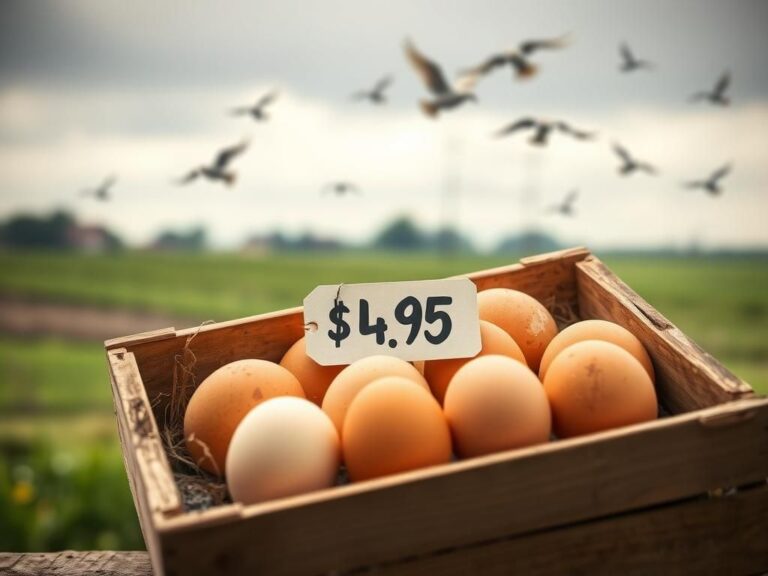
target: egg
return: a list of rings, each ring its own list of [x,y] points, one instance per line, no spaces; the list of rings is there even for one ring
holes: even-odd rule
[[[470,457],[547,442],[551,433],[551,416],[547,395],[535,374],[521,362],[502,355],[487,355],[469,361],[456,372],[446,393],[444,405],[444,412],[451,431],[456,452],[463,457]]]
[[[251,410],[240,423],[233,434],[226,458],[226,483],[233,501],[252,504],[276,498],[291,496],[332,486],[336,481],[340,457],[340,443],[335,427],[324,412],[316,405],[305,399],[290,397],[280,397],[268,400]]]
[[[187,448],[197,465],[211,473],[221,476],[224,472],[226,455],[232,435],[240,422],[251,409],[266,399],[281,396],[293,396],[304,398],[305,394],[298,380],[286,369],[272,362],[258,359],[245,359],[226,364],[213,372],[199,385],[188,402],[184,419],[184,435]]]
[[[494,288],[479,292],[477,298],[479,315],[480,319],[492,322],[506,331],[515,341],[524,353],[528,366],[537,373],[541,358],[547,346],[557,333],[556,323],[546,308],[534,298],[520,291],[503,288]]]
[[[595,340],[588,340],[570,345],[559,353],[549,365],[543,385],[551,406],[555,433],[561,437],[571,437],[651,420],[657,417],[657,401],[653,383],[642,364],[631,354],[616,344]]]
[[[306,352],[306,338],[302,337],[288,349],[280,361],[280,365],[289,370],[299,381],[306,395],[307,399],[320,406],[327,390],[334,378],[344,369],[346,365],[322,366],[309,357]]]
[[[438,403],[427,390],[414,384],[410,379],[401,377],[385,377],[372,382],[358,393],[349,407],[341,437],[344,458],[350,478],[354,481],[364,480],[449,462],[452,456],[451,440],[448,425]]]
[[[640,340],[629,331],[620,325],[604,320],[584,320],[567,327],[554,337],[547,347],[541,360],[539,375],[543,381],[550,363],[562,350],[575,343],[586,340],[599,340],[613,343],[625,349],[631,354],[642,364],[652,381],[655,381],[654,368],[650,357]]]
[[[480,319],[481,350],[475,357],[492,354],[500,354],[514,359],[527,366],[525,357],[521,349],[510,335],[498,326]],[[455,373],[473,358],[454,358],[452,359],[432,360],[425,362],[423,373],[435,398],[442,404],[449,384]]]
[[[363,388],[375,380],[387,376],[398,376],[403,377],[429,391],[429,387],[425,379],[413,365],[401,359],[395,357],[382,355],[375,355],[363,358],[354,362],[342,370],[333,381],[327,391],[322,403],[322,408],[329,416],[340,434],[342,434],[343,424],[348,408],[355,397]]]

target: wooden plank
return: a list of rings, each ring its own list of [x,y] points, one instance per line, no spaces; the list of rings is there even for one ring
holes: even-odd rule
[[[510,539],[501,539],[471,547],[457,549],[408,561],[375,567],[375,573],[384,576],[409,576],[424,575],[459,576],[474,574],[506,576],[512,573],[539,576],[559,574],[621,575],[676,574],[748,575],[768,572],[768,486],[764,485],[723,498],[700,499]]]
[[[144,540],[156,569],[157,576],[162,576],[161,542],[157,529],[158,520],[168,514],[180,513],[182,509],[181,501],[158,431],[155,419],[145,392],[134,356],[123,348],[108,351],[107,356],[118,422],[118,429],[126,471],[139,518]]]
[[[105,349],[110,349],[131,346],[143,343],[172,338],[176,336],[176,329],[171,327],[160,329],[106,340],[104,343]]]
[[[123,446],[134,451],[146,489],[149,505],[152,510],[163,513],[179,511],[181,507],[180,499],[159,434],[149,401],[144,390],[134,356],[126,351],[119,349],[109,353],[108,357],[122,409],[122,414],[126,415],[123,433],[129,440],[129,446]]]
[[[657,374],[657,387],[662,405],[673,413],[677,413],[712,406],[740,398],[753,396],[754,392],[747,384],[730,372],[715,359],[704,351],[612,273],[602,262],[594,257],[576,264],[576,278],[578,286],[580,316],[584,318],[598,318],[613,321],[627,328],[641,340],[652,357]]]
[[[144,576],[153,576],[148,554],[144,552],[121,552],[105,551],[85,552],[63,551],[61,552],[24,554],[18,553],[0,553],[0,573],[7,576]]]
[[[719,488],[763,481],[768,475],[768,400],[746,400],[719,407],[594,435],[466,461],[255,506],[231,509],[210,522],[204,514],[172,518],[159,525],[168,571],[183,574],[206,574],[224,566],[237,565],[241,573],[300,574],[349,569],[508,535],[527,533],[678,500]],[[234,523],[233,515],[243,516]]]

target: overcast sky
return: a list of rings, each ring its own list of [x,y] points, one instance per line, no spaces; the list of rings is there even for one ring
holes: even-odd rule
[[[431,230],[448,221],[486,248],[504,236],[534,225],[571,242],[591,245],[645,245],[768,246],[768,5],[762,1],[590,2],[436,2],[400,1],[250,2],[50,1],[11,0],[0,7],[0,218],[19,211],[42,213],[61,207],[76,211],[85,221],[108,224],[134,244],[149,240],[162,227],[206,226],[217,246],[236,246],[245,236],[277,230],[338,235],[351,240],[365,240],[387,220],[405,212]],[[477,85],[478,100],[430,121],[416,105],[426,92],[403,56],[402,43],[407,36],[450,75],[524,39],[566,34],[572,40],[566,49],[535,55],[540,74],[528,81],[514,81],[508,68],[494,73]],[[503,141],[490,135],[508,122],[530,115],[558,118],[600,135],[593,143],[555,136],[547,149],[533,148],[524,133]],[[248,154],[234,163],[240,179],[232,190],[207,181],[179,188],[171,181],[243,137],[252,140]],[[616,140],[659,168],[660,175],[619,177],[611,145]],[[690,93],[710,88],[726,68],[733,74],[730,108],[688,103]],[[274,87],[281,92],[266,124],[228,115],[230,107],[247,104]],[[735,165],[719,198],[683,189],[680,182],[704,177],[728,161]],[[353,101],[349,95],[387,74],[395,78],[386,107]],[[651,71],[619,74],[618,45],[623,41],[657,66]],[[118,176],[114,201],[100,204],[77,194],[113,172]],[[319,193],[324,183],[338,179],[353,180],[364,189],[361,197],[335,198]],[[573,219],[548,214],[546,209],[573,188],[580,191]]]

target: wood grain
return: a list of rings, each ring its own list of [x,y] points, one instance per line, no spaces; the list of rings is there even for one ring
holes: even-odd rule
[[[598,318],[613,321],[625,327],[642,341],[652,357],[657,375],[657,387],[662,405],[670,412],[677,413],[699,409],[754,395],[753,390],[744,382],[730,372],[711,356],[705,352],[612,273],[602,262],[593,257],[575,264],[579,298],[579,311],[583,318]]]
[[[152,576],[152,569],[150,564],[149,555],[145,552],[117,552],[109,551],[87,552],[61,551],[63,552],[26,554],[12,553],[0,553],[0,574],[9,576]]]
[[[161,540],[156,527],[161,518],[179,513],[181,509],[181,500],[158,431],[157,425],[148,400],[134,356],[122,348],[107,351],[107,358],[124,464],[139,518],[143,537],[159,576],[163,574],[161,556]]]
[[[344,570],[494,538],[543,530],[703,494],[713,488],[743,485],[768,478],[768,400],[750,400],[578,439],[465,461],[390,478],[343,487],[263,505],[231,509],[231,517],[218,510],[219,518],[207,522],[205,514],[168,520],[162,528],[167,575],[216,573],[220,565],[238,564],[239,573],[260,572],[282,575],[316,573],[334,569]]]
[[[375,567],[375,573],[384,576],[409,576],[424,575],[459,576],[474,574],[506,576],[511,573],[541,576],[561,574],[626,575],[666,574],[671,575],[748,575],[768,572],[768,486],[764,485],[723,498],[698,499],[511,539],[501,539],[471,547],[457,549],[404,562]]]

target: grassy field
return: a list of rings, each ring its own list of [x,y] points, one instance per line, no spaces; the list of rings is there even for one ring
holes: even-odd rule
[[[141,548],[141,538],[120,456],[103,353],[100,343],[76,343],[53,339],[25,340],[9,335],[0,336],[0,550],[41,550],[63,548]],[[190,324],[205,319],[224,320],[301,304],[302,299],[315,285],[369,281],[432,278],[478,270],[515,261],[510,257],[465,257],[450,259],[426,255],[360,254],[271,257],[259,260],[237,255],[180,255],[125,253],[112,256],[1,253],[0,294],[110,308],[152,311],[190,318]],[[603,258],[618,275],[697,342],[762,393],[768,392],[768,260],[613,258]]]

